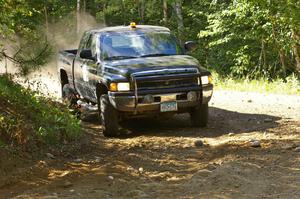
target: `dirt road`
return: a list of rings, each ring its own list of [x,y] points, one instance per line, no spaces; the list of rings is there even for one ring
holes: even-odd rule
[[[0,181],[0,198],[137,198],[273,198],[300,198],[300,148],[300,119],[300,96],[289,96],[271,95],[225,91],[216,91],[212,100],[210,111],[211,115],[208,127],[203,129],[191,128],[188,115],[179,115],[170,120],[164,121],[154,119],[131,122],[127,125],[132,134],[112,139],[104,138],[101,134],[101,127],[95,122],[85,122],[86,135],[81,144],[81,150],[71,154],[53,155],[24,159],[14,163],[11,168],[3,169]],[[252,147],[253,142],[257,147]]]

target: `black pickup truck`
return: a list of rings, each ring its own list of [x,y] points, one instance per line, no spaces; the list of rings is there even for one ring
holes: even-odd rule
[[[99,112],[103,128],[103,134],[106,136],[114,136],[118,134],[120,129],[120,122],[125,119],[139,117],[156,116],[163,115],[168,116],[177,113],[182,113],[186,112],[190,113],[192,125],[199,127],[206,126],[208,121],[208,103],[211,98],[213,89],[211,73],[204,68],[200,66],[198,61],[194,58],[185,54],[195,48],[195,43],[191,41],[181,45],[168,28],[156,26],[137,25],[109,27],[101,29],[96,29],[85,32],[80,42],[78,50],[67,50],[59,52],[58,63],[58,72],[62,88],[62,98],[70,100],[74,102],[74,95],[79,99],[95,106]]]

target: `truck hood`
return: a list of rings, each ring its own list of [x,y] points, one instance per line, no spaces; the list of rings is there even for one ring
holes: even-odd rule
[[[170,56],[150,57],[137,58],[119,60],[115,61],[105,61],[103,65],[104,67],[104,71],[107,72],[124,76],[128,77],[131,74],[137,72],[150,70],[161,69],[185,68],[197,68],[202,72],[208,72],[205,68],[201,67],[200,66],[198,60],[190,56],[186,55],[174,55]]]

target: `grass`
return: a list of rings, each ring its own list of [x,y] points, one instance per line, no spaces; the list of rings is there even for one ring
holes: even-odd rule
[[[51,99],[42,96],[38,93],[29,89],[27,89],[13,82],[9,76],[0,76],[0,138],[3,144],[9,142],[20,144],[30,143],[33,141],[40,144],[42,143],[49,144],[57,144],[79,138],[81,134],[81,130],[80,121],[74,116],[70,114],[67,108],[60,104],[52,101]]]
[[[277,79],[272,81],[269,81],[265,79],[254,80],[244,79],[234,79],[229,77],[227,78],[220,77],[217,73],[213,73],[214,84],[216,90],[223,90],[244,91],[253,92],[266,93],[283,94],[296,95],[300,95],[300,80],[294,75],[289,76],[285,81],[281,79]]]

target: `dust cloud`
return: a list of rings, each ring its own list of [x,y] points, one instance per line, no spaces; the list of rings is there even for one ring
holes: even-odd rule
[[[80,13],[79,27],[79,31],[77,34],[76,13],[72,13],[64,18],[55,23],[50,23],[48,27],[44,30],[46,33],[48,41],[53,49],[53,53],[50,61],[45,65],[38,70],[32,73],[25,77],[16,77],[16,81],[26,87],[36,90],[49,97],[51,97],[57,100],[60,98],[60,94],[61,90],[57,70],[57,56],[59,51],[66,49],[77,49],[82,35],[86,30],[97,28],[101,28],[105,25],[97,23],[94,17],[89,14],[85,13]],[[9,61],[2,60],[0,64],[0,74],[6,72],[6,71],[10,74],[16,74],[18,70],[14,65],[14,64]],[[6,53],[7,52],[13,52],[13,49],[7,49]],[[7,45],[8,47],[11,45]]]

